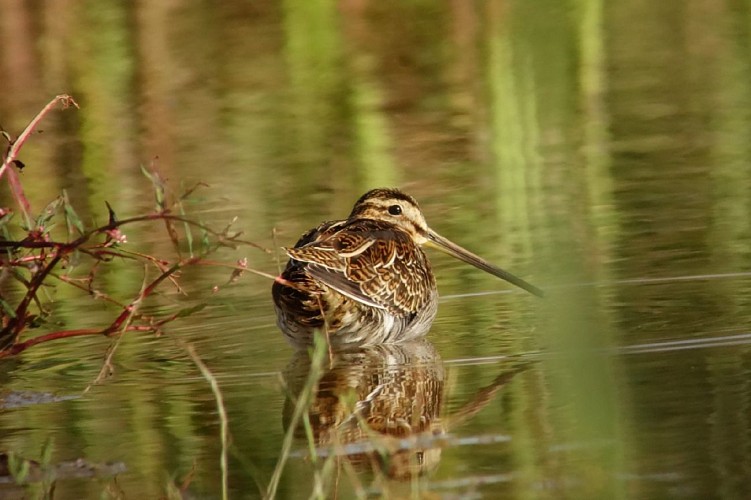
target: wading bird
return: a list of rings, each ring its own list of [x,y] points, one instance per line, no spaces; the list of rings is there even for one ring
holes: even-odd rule
[[[279,327],[293,346],[302,347],[312,344],[314,330],[324,330],[331,345],[337,348],[407,341],[426,335],[437,312],[438,292],[430,264],[421,246],[431,246],[540,297],[544,295],[540,289],[484,260],[441,236],[429,228],[417,203],[412,197],[396,189],[375,189],[366,193],[356,202],[347,220],[325,222],[305,233],[293,248],[284,249],[290,258],[284,271],[273,284],[272,291]]]

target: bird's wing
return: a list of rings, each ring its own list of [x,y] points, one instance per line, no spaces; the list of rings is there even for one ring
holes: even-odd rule
[[[422,292],[427,288],[432,291],[434,283],[428,262],[422,250],[414,244],[408,234],[388,224],[365,220],[341,227],[299,247],[285,250],[292,259],[306,263],[305,270],[310,276],[342,294],[369,306],[388,310],[393,313],[402,315],[416,311],[423,307],[430,294]]]

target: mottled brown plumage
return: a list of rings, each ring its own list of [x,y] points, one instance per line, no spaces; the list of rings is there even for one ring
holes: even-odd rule
[[[416,201],[412,197],[394,189],[377,189],[368,192],[357,201],[347,220],[325,222],[304,234],[293,248],[285,249],[290,258],[285,270],[273,285],[272,292],[280,328],[295,346],[311,345],[313,332],[317,329],[325,330],[331,344],[336,347],[406,341],[423,336],[428,330],[436,314],[438,293],[429,261],[420,246],[429,244],[481,269],[511,282],[537,295],[543,295],[539,289],[492,265],[437,234],[428,227]]]

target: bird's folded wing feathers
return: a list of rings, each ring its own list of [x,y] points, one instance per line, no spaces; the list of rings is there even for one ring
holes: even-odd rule
[[[418,296],[411,292],[416,286],[420,286],[420,280],[431,279],[420,272],[421,266],[415,265],[425,257],[409,239],[408,235],[392,231],[379,231],[377,236],[370,233],[344,229],[322,239],[297,248],[286,249],[289,256],[295,260],[307,263],[306,273],[342,294],[369,306],[384,309],[400,314],[415,310],[423,304],[417,304]]]
[[[362,289],[358,283],[351,280],[347,279],[344,273],[332,270],[315,264],[311,264],[306,268],[306,272],[315,279],[320,281],[342,294],[348,297],[371,307],[382,309],[387,309],[385,306],[377,302],[372,298],[364,293]]]

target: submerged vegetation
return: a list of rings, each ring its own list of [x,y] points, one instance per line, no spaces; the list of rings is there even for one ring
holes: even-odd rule
[[[241,239],[241,233],[232,230],[231,224],[220,230],[213,229],[186,216],[182,204],[201,184],[196,185],[175,196],[170,195],[166,183],[155,168],[141,168],[154,186],[156,208],[154,212],[120,219],[111,205],[106,202],[107,223],[96,227],[87,227],[74,209],[74,204],[64,192],[34,216],[17,171],[25,167],[19,156],[22,147],[31,136],[42,119],[59,104],[66,108],[79,106],[69,95],[60,95],[51,101],[29,124],[16,139],[3,130],[9,146],[0,169],[0,179],[5,178],[10,187],[20,214],[9,208],[0,209],[0,230],[2,234],[0,264],[2,281],[13,280],[21,285],[22,294],[0,294],[1,316],[0,357],[16,355],[35,345],[53,340],[88,335],[100,335],[111,337],[129,332],[160,332],[166,324],[200,310],[203,304],[157,316],[144,314],[140,309],[146,299],[159,287],[167,283],[182,293],[178,279],[180,271],[186,267],[200,265],[223,265],[233,268],[230,280],[237,279],[244,270],[267,276],[246,267],[243,259],[234,265],[208,261],[207,257],[220,248],[247,245],[262,249],[259,245]],[[95,328],[58,330],[21,340],[24,334],[48,322],[49,312],[40,294],[52,281],[74,287],[91,296],[92,300],[103,300],[114,304],[121,309],[110,324]],[[141,287],[128,303],[121,303],[96,286],[96,278],[103,268],[116,259],[124,259],[157,271],[155,277],[149,279],[147,271]],[[127,248],[127,227],[139,223],[161,224],[175,247],[173,256],[152,255]],[[178,227],[182,228],[183,237],[181,242]]]

